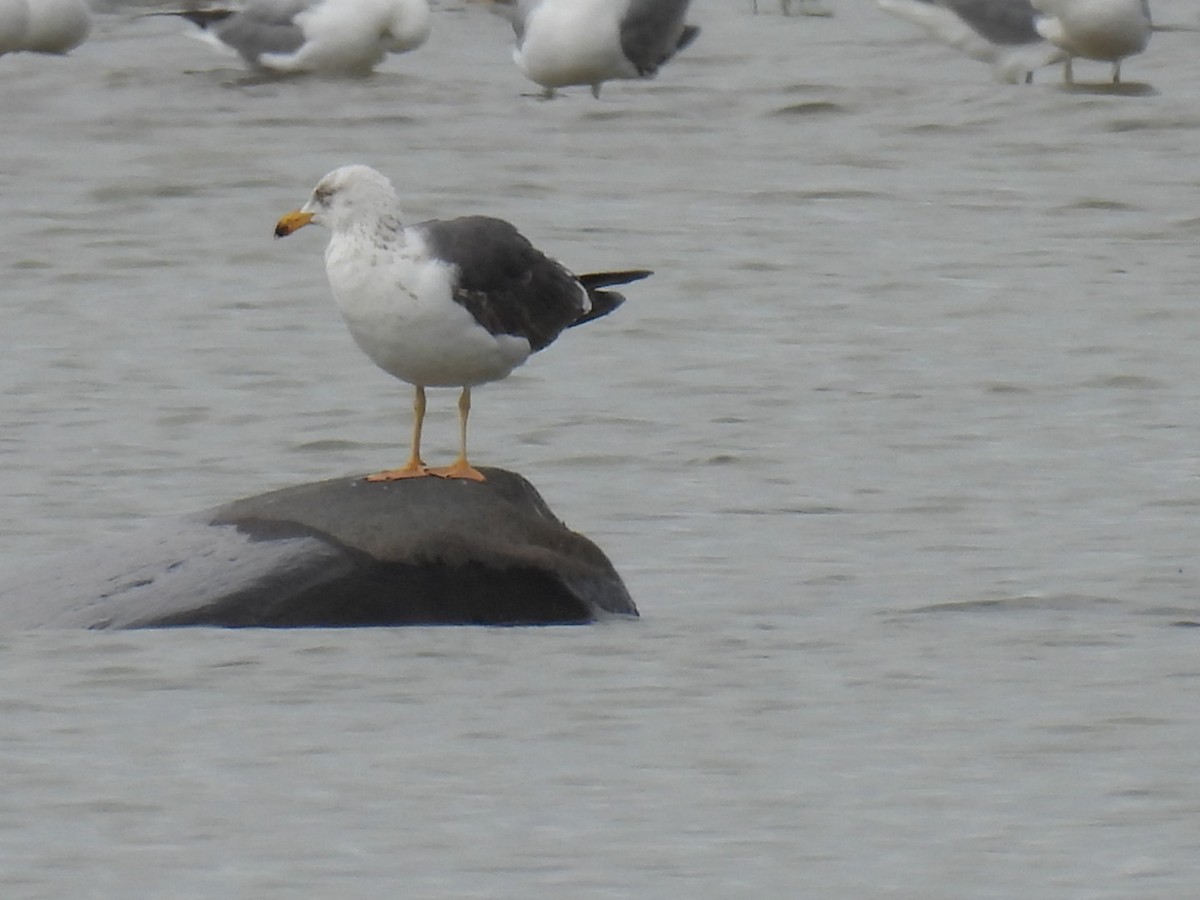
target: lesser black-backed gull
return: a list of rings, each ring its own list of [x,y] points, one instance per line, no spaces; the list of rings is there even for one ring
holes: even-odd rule
[[[468,463],[467,426],[472,386],[504,378],[533,353],[549,345],[565,329],[606,315],[623,302],[623,296],[603,288],[635,281],[652,273],[641,270],[575,275],[533,247],[510,223],[484,215],[403,225],[396,192],[387,177],[365,165],[339,167],[320,180],[304,207],[280,217],[274,233],[281,238],[310,223],[328,226],[331,232],[325,255],[325,268],[334,297],[357,345],[384,371],[415,386],[414,413],[410,458],[403,467],[368,476],[368,480],[391,480],[430,475],[483,481],[483,476]],[[421,459],[420,446],[428,386],[459,387],[460,450],[452,466],[430,470]]]
[[[1033,5],[1045,15],[1037,21],[1037,30],[1042,36],[1068,53],[1063,76],[1068,83],[1073,82],[1071,59],[1075,57],[1112,62],[1112,83],[1120,83],[1120,67],[1122,59],[1142,52],[1148,44],[1153,28],[1148,0],[1033,0]]]
[[[1034,26],[1039,15],[1029,0],[876,0],[880,8],[920,26],[935,38],[974,59],[991,64],[997,76],[1006,81],[1031,81],[1033,70],[1066,60],[1066,53],[1043,38]]]
[[[390,53],[403,53],[423,45],[431,31],[431,14],[427,0],[252,0],[241,8],[214,8],[176,11],[162,14],[180,16],[199,26],[208,40],[238,53],[248,66],[257,70],[285,74],[308,72],[335,74],[367,74]]]
[[[688,46],[699,35],[699,28],[685,23],[690,0],[493,0],[498,11],[510,18],[517,39],[512,59],[527,78],[543,87],[543,96],[551,98],[559,87],[587,84],[598,99],[602,83],[608,80],[650,78],[679,51]]]

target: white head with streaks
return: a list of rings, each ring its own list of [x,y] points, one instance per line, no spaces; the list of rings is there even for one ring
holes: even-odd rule
[[[397,195],[388,178],[374,169],[364,165],[349,165],[333,170],[322,178],[303,207],[282,217],[277,224],[275,232],[277,237],[283,237],[308,224],[323,225],[336,232],[361,228],[374,229],[383,223],[399,223],[399,203]]]

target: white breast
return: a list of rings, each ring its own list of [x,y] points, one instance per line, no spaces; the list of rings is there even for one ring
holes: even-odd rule
[[[596,83],[613,78],[635,78],[637,70],[625,57],[620,45],[619,24],[625,5],[619,0],[575,0],[563,3],[558,0],[545,0],[530,14],[521,46],[514,53],[514,61],[529,79],[546,87]]]
[[[360,238],[335,233],[326,250],[326,270],[336,302],[358,346],[381,368],[406,382],[428,386],[464,386],[502,379],[530,356],[530,347],[526,339],[508,335],[492,336],[474,320],[470,313],[452,298],[453,267],[429,257],[419,236],[407,230],[402,246],[379,247]]]
[[[1145,49],[1151,34],[1151,23],[1144,4],[1138,0],[1036,0],[1034,7],[1052,16],[1038,22],[1036,26],[1041,35],[1075,55],[1098,60],[1115,60],[1138,53]]]

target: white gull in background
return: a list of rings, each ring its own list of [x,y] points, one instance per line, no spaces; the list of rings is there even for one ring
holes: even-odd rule
[[[46,54],[64,54],[78,46],[87,38],[92,26],[91,12],[85,0],[0,0],[0,53],[22,51]]]
[[[1073,82],[1071,57],[1112,62],[1112,80],[1115,85],[1120,82],[1120,63],[1123,58],[1142,52],[1148,44],[1152,29],[1151,13],[1147,0],[1033,0],[1033,5],[1045,15],[1037,21],[1037,30],[1042,36],[1069,54],[1064,71],[1065,81]]]
[[[336,74],[367,74],[390,53],[402,53],[423,45],[431,31],[431,14],[427,0],[252,0],[240,8],[213,8],[161,13],[183,17],[200,27],[209,40],[237,52],[251,68],[282,74],[309,72]]]
[[[472,386],[502,379],[534,353],[550,344],[565,329],[607,315],[624,301],[621,295],[602,288],[638,280],[652,273],[642,270],[576,275],[538,251],[507,221],[481,216],[403,225],[397,196],[389,179],[368,166],[352,165],[332,171],[319,181],[306,205],[278,220],[275,237],[284,237],[311,223],[328,226],[331,232],[325,255],[326,271],[334,297],[357,345],[384,371],[415,386],[411,453],[405,466],[367,477],[379,481],[428,476],[484,480],[467,458],[467,426]],[[428,386],[459,386],[460,452],[453,465],[443,469],[428,469],[420,456],[421,437]]]
[[[1036,28],[1037,11],[1029,0],[876,0],[880,8],[920,26],[937,39],[974,59],[991,64],[998,77],[1007,81],[1031,81],[1034,70],[1068,59],[1067,53],[1043,38]]]
[[[510,19],[517,39],[512,59],[527,78],[543,87],[546,98],[552,97],[556,89],[571,85],[589,85],[597,98],[603,82],[616,79],[652,78],[661,67],[696,38],[700,29],[685,22],[690,0],[492,0],[495,9]]]

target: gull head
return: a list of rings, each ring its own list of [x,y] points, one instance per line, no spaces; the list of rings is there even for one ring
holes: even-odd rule
[[[392,184],[384,175],[366,165],[349,165],[334,170],[322,178],[303,207],[285,214],[277,222],[274,233],[276,237],[284,237],[309,224],[325,225],[335,231],[341,231],[357,227],[377,225],[383,219],[398,216],[398,199]]]

